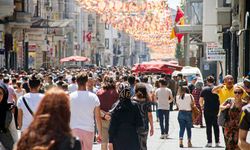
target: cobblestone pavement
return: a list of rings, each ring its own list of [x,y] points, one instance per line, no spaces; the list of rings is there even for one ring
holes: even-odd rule
[[[171,111],[170,114],[170,121],[169,134],[169,138],[167,139],[160,139],[160,128],[159,123],[155,121],[154,122],[155,134],[151,137],[149,137],[148,142],[148,150],[168,150],[183,149],[187,149],[187,137],[186,133],[185,131],[184,144],[184,148],[179,148],[178,140],[179,126],[177,119],[178,112],[176,111]],[[206,137],[206,132],[205,128],[195,127],[196,128],[192,128],[192,140],[193,148],[188,148],[188,149],[192,149],[199,150],[197,149],[208,150],[221,150],[225,149],[224,145],[224,141],[221,128],[220,129],[220,139],[222,148],[214,148],[215,144],[213,142],[213,147],[211,148],[205,148],[206,142],[207,142]],[[95,144],[93,150],[100,150],[100,144]],[[248,135],[248,141],[250,141],[250,137]],[[155,120],[156,117],[154,112],[154,120]],[[214,139],[214,134],[213,137]]]

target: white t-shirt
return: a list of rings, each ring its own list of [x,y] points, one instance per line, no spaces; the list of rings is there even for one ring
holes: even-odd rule
[[[178,106],[179,110],[184,110],[189,111],[193,110],[191,108],[192,98],[191,100],[191,95],[186,93],[183,99],[181,99],[181,98],[178,94],[176,97],[176,102]]]
[[[17,97],[17,99],[18,99],[25,94],[25,90],[23,88],[21,92],[17,92],[17,89],[14,90]]]
[[[162,88],[160,88],[156,89],[155,94],[157,98],[158,108],[158,109],[169,110],[170,106],[169,104],[169,100],[171,97],[172,93],[170,89],[166,87]]]
[[[146,89],[147,89],[147,93],[150,94],[153,90],[153,86],[151,84],[147,83],[145,83]]]
[[[21,131],[24,131],[27,127],[28,129],[28,127],[33,119],[33,117],[28,110],[25,105],[23,101],[23,96],[22,96],[18,99],[17,104],[18,109],[22,109],[23,113],[23,119],[22,123],[23,122]],[[24,97],[28,105],[33,112],[34,114],[37,109],[40,102],[44,95],[40,93],[28,93],[24,95]]]
[[[72,129],[76,129],[76,128],[91,132],[94,132],[94,108],[100,106],[100,102],[96,94],[93,93],[88,91],[77,91],[70,94],[70,98],[71,114],[71,120],[70,125]]]
[[[79,86],[75,83],[71,83],[68,87],[68,91],[71,93],[77,91],[78,87]]]

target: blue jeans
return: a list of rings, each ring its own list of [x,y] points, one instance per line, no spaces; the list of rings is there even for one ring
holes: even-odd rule
[[[161,133],[162,135],[164,134],[168,134],[169,128],[169,110],[166,110],[158,109],[159,120],[160,122]],[[165,125],[164,123],[165,121]]]
[[[191,135],[192,121],[192,112],[190,111],[191,112],[183,111],[179,111],[178,116],[178,120],[180,128],[179,135],[179,139],[181,139],[182,141],[184,134],[186,128],[187,132],[188,139],[191,139]]]

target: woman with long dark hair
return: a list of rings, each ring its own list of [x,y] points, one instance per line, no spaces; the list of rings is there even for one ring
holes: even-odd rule
[[[140,113],[142,117],[143,122],[143,126],[137,129],[139,140],[140,146],[140,150],[147,150],[147,140],[149,130],[150,132],[150,136],[152,136],[154,132],[153,121],[151,106],[147,92],[146,86],[145,85],[141,83],[137,83],[135,87],[135,95],[133,98],[134,101],[137,102],[137,103],[139,107]],[[150,131],[149,128],[149,123],[150,125]]]
[[[192,147],[191,141],[191,137],[192,119],[192,105],[194,105],[193,99],[192,95],[187,93],[188,89],[188,87],[187,86],[183,86],[179,88],[179,93],[176,98],[176,103],[178,107],[179,111],[178,116],[178,120],[180,128],[179,133],[179,145],[182,149],[183,145],[183,140],[185,129],[187,130],[188,143],[188,147]]]
[[[140,113],[139,109],[137,104],[131,101],[130,88],[127,84],[120,84],[118,88],[119,98],[119,102],[115,104],[117,105],[111,110],[111,120],[109,130],[109,144],[110,150],[114,149],[115,150],[139,150],[140,148],[138,137],[137,130],[139,127],[143,126],[143,122]]]
[[[70,113],[69,98],[64,91],[58,88],[53,88],[47,91],[40,104],[32,122],[28,128],[23,134],[17,145],[16,150],[29,150],[33,149],[54,150],[80,150],[81,146],[80,142],[73,137],[71,133],[71,130],[69,125],[70,121]]]
[[[12,120],[12,114],[11,109],[13,105],[12,104],[8,104],[7,99],[8,101],[8,91],[7,87],[3,84],[1,82],[0,87],[0,142],[5,149],[8,150],[12,150],[14,142],[13,138],[9,129]],[[0,148],[1,150],[1,146]]]

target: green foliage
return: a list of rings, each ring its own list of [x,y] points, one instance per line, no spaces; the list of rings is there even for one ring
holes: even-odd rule
[[[177,59],[183,58],[184,53],[184,49],[181,43],[177,43],[176,45],[176,49],[175,56]]]

